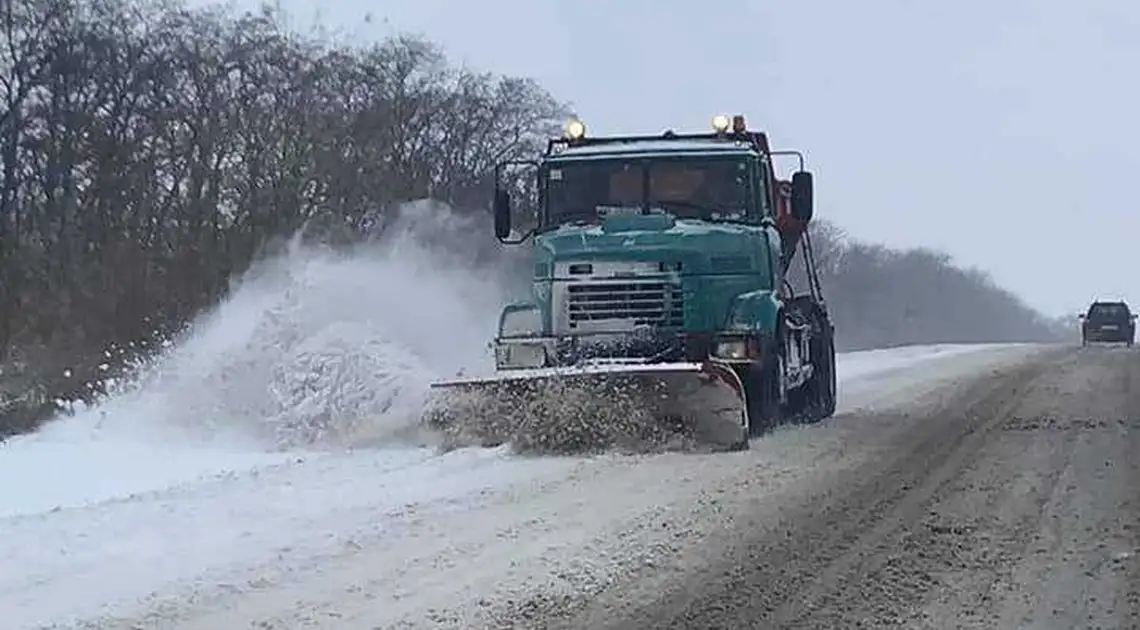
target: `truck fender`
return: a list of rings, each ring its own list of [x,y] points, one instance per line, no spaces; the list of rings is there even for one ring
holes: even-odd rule
[[[780,321],[783,304],[776,293],[771,290],[758,290],[737,295],[731,303],[724,326],[724,330],[746,332],[768,336],[776,332]]]
[[[798,313],[812,321],[814,334],[829,338],[834,337],[834,325],[825,307],[810,296],[802,295],[794,298],[784,306],[792,312]]]

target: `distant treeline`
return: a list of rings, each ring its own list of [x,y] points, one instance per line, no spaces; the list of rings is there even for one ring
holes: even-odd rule
[[[837,327],[837,344],[840,350],[856,350],[925,343],[1050,342],[1063,339],[1067,329],[1065,321],[1047,318],[1030,307],[1014,294],[996,285],[984,271],[956,267],[948,254],[923,248],[900,251],[847,238],[840,229],[823,220],[813,226],[812,234],[823,288]]]
[[[470,212],[486,211],[490,172],[496,160],[534,155],[560,127],[570,109],[532,80],[471,71],[450,64],[437,46],[417,38],[397,37],[366,47],[351,47],[325,35],[295,33],[276,10],[239,14],[221,8],[189,9],[177,3],[122,0],[21,0],[0,11],[0,161],[0,366],[0,434],[27,429],[51,409],[50,398],[93,393],[87,385],[114,363],[141,352],[225,296],[231,277],[243,271],[270,240],[293,233],[311,219],[354,226],[411,199],[433,198]],[[824,253],[825,281],[846,348],[903,343],[1049,339],[1050,324],[979,272],[957,270],[944,255],[931,252],[901,252],[845,241],[835,230],[819,228],[816,241]],[[123,348],[107,359],[107,347]]]

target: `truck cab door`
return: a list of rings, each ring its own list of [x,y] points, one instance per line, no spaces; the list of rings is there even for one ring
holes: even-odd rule
[[[760,224],[763,230],[770,278],[770,285],[774,291],[782,292],[782,258],[783,250],[782,239],[778,228],[776,207],[772,203],[773,195],[769,194],[772,180],[769,176],[771,170],[768,163],[763,160],[757,160],[753,172],[753,194],[756,201],[757,213],[760,217]]]

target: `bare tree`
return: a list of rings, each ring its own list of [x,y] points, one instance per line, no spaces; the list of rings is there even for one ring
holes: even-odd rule
[[[127,346],[153,333],[178,327],[225,294],[230,276],[245,269],[265,242],[293,232],[314,218],[350,225],[368,213],[383,212],[406,200],[426,197],[481,210],[490,170],[498,159],[530,152],[563,117],[566,108],[533,82],[452,68],[434,44],[401,36],[363,50],[288,31],[281,15],[271,9],[238,15],[216,7],[192,10],[175,3],[122,0],[31,0],[0,5],[0,231],[0,350],[17,355],[5,364],[37,365],[40,383],[67,365],[77,372],[74,384],[94,375],[108,345]]]

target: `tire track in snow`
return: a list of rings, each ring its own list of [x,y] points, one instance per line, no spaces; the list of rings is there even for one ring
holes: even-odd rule
[[[693,562],[679,578],[651,589],[633,587],[608,593],[582,612],[553,624],[549,618],[529,627],[656,628],[736,628],[746,626],[816,629],[855,626],[862,628],[1135,628],[1140,618],[1138,543],[1136,487],[1140,480],[1136,416],[1139,411],[1140,354],[1130,349],[1068,348],[994,375],[982,374],[971,387],[929,398],[896,421],[900,430],[883,437],[881,453],[773,511],[757,504],[719,539],[708,540],[709,561]]]
[[[425,451],[367,451],[350,454],[301,457],[290,463],[228,475],[211,480],[89,506],[0,520],[0,599],[5,604],[5,623],[27,628],[52,618],[80,618],[95,610],[132,604],[139,597],[169,614],[178,608],[165,594],[185,592],[193,605],[203,605],[214,593],[235,595],[268,581],[288,581],[289,576],[309,569],[355,545],[372,540],[402,540],[404,532],[437,515],[441,518],[478,500],[481,494],[532,474],[564,475],[572,460],[516,461],[501,450],[466,450],[440,455]]]

